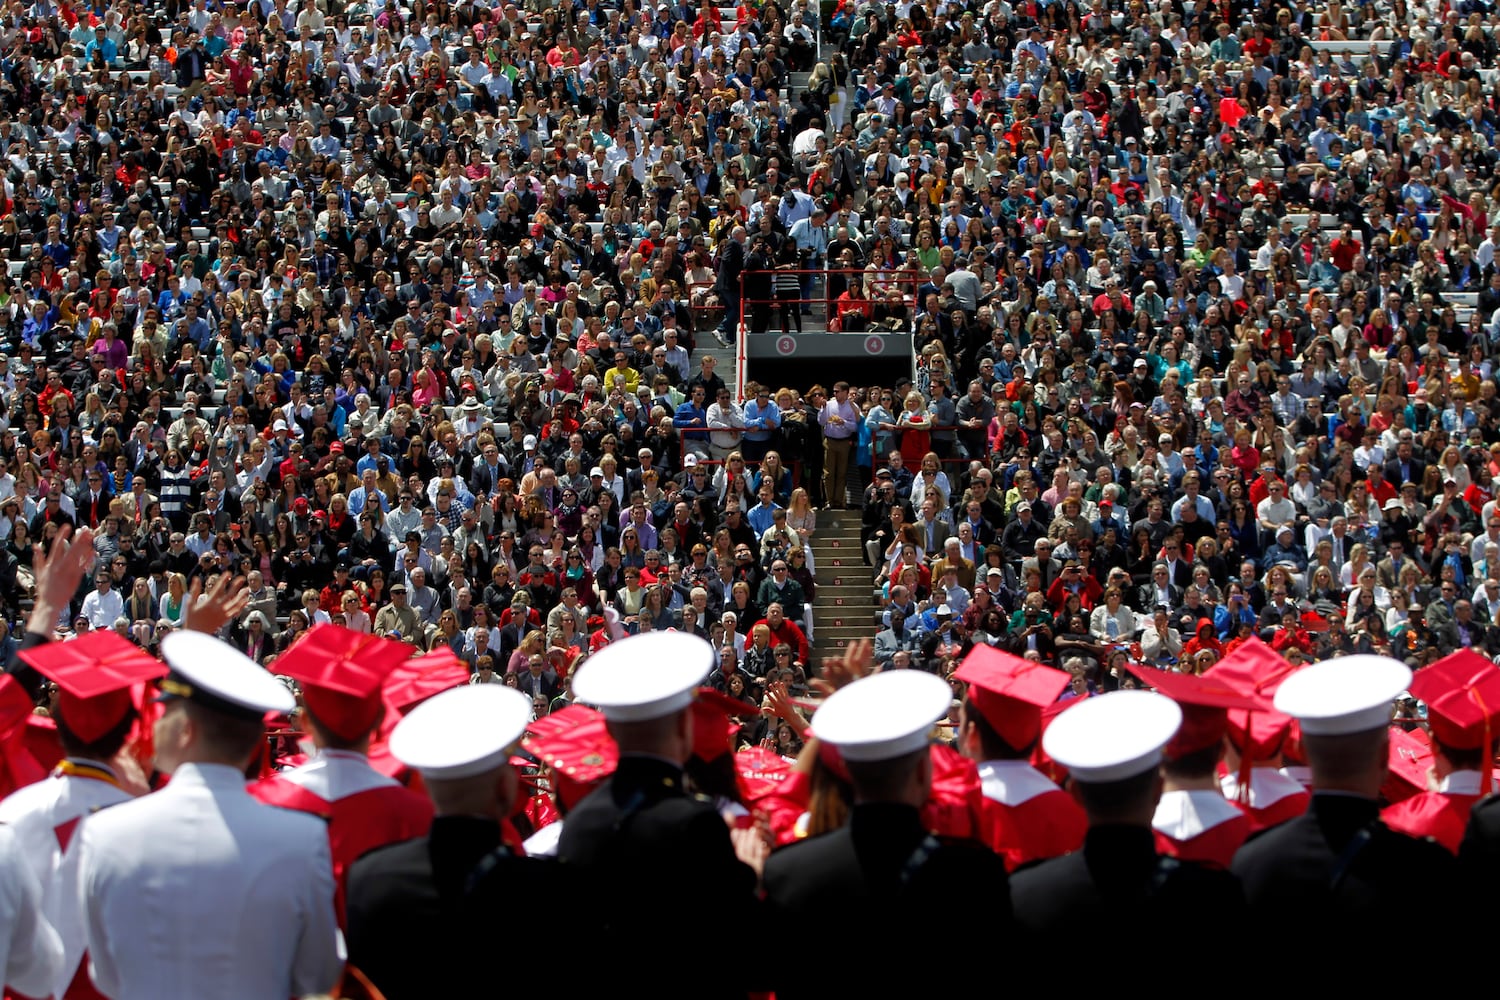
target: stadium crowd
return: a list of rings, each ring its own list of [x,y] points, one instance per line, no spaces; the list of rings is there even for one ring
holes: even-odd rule
[[[1500,193],[1495,180],[1500,13],[1483,0],[853,2],[468,4],[414,0],[174,0],[156,5],[17,0],[0,8],[0,546],[0,834],[0,926],[30,940],[0,962],[27,995],[285,995],[329,987],[343,965],[334,926],[390,997],[470,988],[464,963],[420,962],[526,898],[537,920],[610,945],[585,976],[638,961],[674,927],[694,984],[815,992],[838,962],[721,964],[724,922],[768,904],[774,925],[831,927],[830,956],[951,903],[956,882],[1040,939],[1075,942],[1077,926],[1218,916],[1230,937],[1243,906],[1296,941],[1335,928],[1383,933],[1415,885],[1442,912],[1468,836],[1470,884],[1500,885],[1491,789],[1500,653]],[[911,335],[911,370],[886,384],[739,382],[713,348],[822,328]],[[839,661],[814,656],[815,539],[830,510],[857,510],[879,623]],[[959,951],[1005,938],[962,919]]]
[[[715,683],[758,704],[766,677],[806,690],[816,584],[810,545],[819,507],[863,504],[865,550],[881,592],[879,659],[947,673],[978,642],[1070,668],[1083,692],[1120,684],[1122,658],[1202,670],[1251,633],[1306,655],[1373,649],[1419,660],[1460,645],[1500,652],[1500,524],[1491,481],[1500,464],[1494,373],[1500,288],[1493,215],[1494,15],[1486,5],[1283,5],[860,4],[545,8],[197,1],[159,7],[16,5],[0,25],[0,129],[4,174],[0,468],[3,599],[11,622],[27,607],[32,547],[67,525],[97,527],[95,576],[58,624],[67,633],[113,628],[149,650],[180,622],[183,596],[200,576],[245,575],[253,599],[228,638],[263,664],[320,621],[455,651],[480,679],[520,685],[543,711],[566,695],[569,668],[606,637],[611,606],[628,632],[688,629],[724,652]],[[910,329],[916,376],[884,386],[733,386],[698,345],[767,331],[775,269],[829,269],[801,280],[802,305],[838,329]]]

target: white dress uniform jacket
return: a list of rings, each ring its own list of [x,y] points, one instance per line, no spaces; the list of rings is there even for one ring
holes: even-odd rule
[[[15,831],[22,857],[29,863],[42,888],[42,912],[61,939],[64,959],[57,977],[41,995],[62,996],[74,977],[84,953],[84,922],[78,890],[79,852],[81,821],[100,810],[132,800],[131,795],[109,781],[59,772],[44,780],[21,788],[0,803],[0,823]],[[103,775],[112,773],[101,764],[79,761],[90,769],[98,768]]]
[[[63,960],[63,950],[57,934],[41,914],[42,888],[31,867],[25,860],[14,832],[0,826],[0,973],[5,985],[24,994],[39,996],[48,996]]]
[[[80,882],[93,982],[100,991],[119,1000],[163,1000],[208,996],[221,1000],[278,1000],[331,989],[339,977],[342,962],[334,908],[334,885],[327,828],[314,816],[264,805],[247,794],[243,773],[224,765],[188,764],[178,767],[166,789],[100,813],[83,826]]]

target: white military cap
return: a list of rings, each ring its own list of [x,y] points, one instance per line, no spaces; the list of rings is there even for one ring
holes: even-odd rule
[[[1043,748],[1049,756],[1068,769],[1073,778],[1086,783],[1105,783],[1129,779],[1155,768],[1161,760],[1163,748],[1176,734],[1182,723],[1182,710],[1174,700],[1154,692],[1125,690],[1089,699],[1059,714],[1043,735]]]
[[[915,752],[927,745],[933,724],[950,709],[954,693],[947,683],[935,675],[913,670],[895,670],[869,676],[837,691],[819,708],[812,721],[817,738],[836,747],[846,760],[860,762],[888,760]]]
[[[715,659],[712,647],[704,640],[688,633],[665,631],[625,638],[611,643],[587,659],[574,676],[573,690],[577,700],[600,709],[609,721],[634,722],[662,718],[688,707],[695,697],[696,690],[712,669]]]
[[[290,690],[263,667],[229,645],[207,634],[191,631],[174,631],[162,640],[162,655],[171,671],[160,683],[163,699],[183,698],[232,716],[259,719],[269,712],[286,713],[295,709],[296,701]]]
[[[511,748],[520,738],[531,717],[531,701],[518,691],[501,685],[468,685],[442,692],[419,705],[401,720],[390,735],[389,747],[393,757],[431,779],[455,779],[469,777],[493,770],[507,762]]]
[[[1274,700],[1275,709],[1300,721],[1303,734],[1334,736],[1383,729],[1390,720],[1393,700],[1412,683],[1413,672],[1401,662],[1384,656],[1363,654],[1335,658],[1308,666],[1287,678],[1277,691]]]

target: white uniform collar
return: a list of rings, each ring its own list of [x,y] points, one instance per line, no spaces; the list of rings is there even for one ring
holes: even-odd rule
[[[1193,789],[1167,792],[1162,795],[1153,818],[1152,828],[1178,842],[1190,840],[1242,814],[1238,809],[1225,799],[1222,793],[1210,790]]]
[[[1480,772],[1472,770],[1459,770],[1451,773],[1439,782],[1438,791],[1444,793],[1456,795],[1477,795],[1482,794],[1481,784],[1483,776]]]
[[[978,767],[983,793],[986,798],[1007,806],[1018,806],[1042,794],[1058,790],[1058,786],[1024,760],[992,760],[982,762]]]
[[[364,753],[323,748],[305,764],[279,774],[279,778],[310,792],[330,802],[377,788],[398,786],[397,781],[373,769]]]
[[[1305,792],[1303,786],[1297,781],[1273,768],[1258,767],[1251,770],[1251,775],[1248,805],[1254,809],[1266,809],[1290,795]],[[1237,774],[1230,773],[1221,780],[1221,788],[1226,799],[1236,799],[1238,795]]]
[[[245,793],[246,779],[242,770],[223,764],[199,762],[181,764],[172,774],[166,789],[193,786],[202,786],[217,790],[233,788]]]

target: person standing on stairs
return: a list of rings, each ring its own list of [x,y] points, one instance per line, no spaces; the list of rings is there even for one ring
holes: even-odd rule
[[[822,479],[825,503],[829,509],[847,510],[847,482],[852,450],[858,434],[858,426],[861,415],[858,405],[851,399],[849,382],[840,381],[834,384],[834,398],[822,403],[818,415],[818,421],[824,436],[824,466]]]
[[[746,245],[747,233],[743,226],[735,226],[730,239],[720,251],[715,292],[721,302],[726,304],[724,317],[714,334],[721,344],[726,347],[731,346],[740,324],[742,307],[740,280],[748,255]]]

